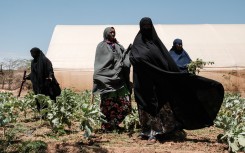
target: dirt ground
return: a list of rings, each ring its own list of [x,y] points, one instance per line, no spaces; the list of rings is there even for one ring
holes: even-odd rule
[[[47,144],[47,153],[227,153],[228,146],[225,144],[217,142],[217,135],[223,132],[222,130],[214,127],[205,128],[199,130],[185,131],[187,134],[186,138],[174,137],[167,137],[163,138],[155,143],[150,143],[146,140],[141,140],[138,136],[139,131],[133,133],[125,132],[120,133],[116,132],[108,133],[95,133],[90,141],[83,137],[83,132],[78,129],[78,124],[74,124],[68,133],[63,136],[58,136],[52,135],[51,129],[47,121],[42,122],[35,120],[28,120],[23,119],[18,122],[18,126],[22,126],[27,128],[26,132],[21,132],[17,134],[17,139],[23,141],[32,141],[41,140]],[[0,128],[0,135],[2,135],[3,130]]]
[[[214,126],[206,129],[200,130],[191,131],[187,131],[187,136],[185,139],[171,138],[160,141],[153,144],[150,143],[146,140],[142,140],[138,138],[138,133],[131,134],[125,133],[119,134],[115,133],[109,134],[95,134],[96,137],[94,138],[92,143],[86,142],[75,143],[75,142],[59,144],[58,143],[59,149],[65,149],[65,152],[85,152],[116,153],[222,153],[226,152],[227,146],[223,144],[217,143],[215,135],[219,133],[219,129],[215,129]],[[50,152],[57,152],[57,150],[50,150]],[[51,147],[56,149],[58,144],[54,144],[56,147]]]
[[[146,140],[142,140],[138,137],[139,131],[132,133],[124,132],[120,133],[116,132],[108,133],[102,133],[96,132],[91,140],[88,140],[83,137],[83,132],[79,129],[79,125],[74,123],[71,129],[67,130],[71,132],[69,132],[63,136],[59,136],[52,135],[51,127],[47,121],[36,120],[30,117],[25,119],[21,117],[17,123],[27,129],[26,131],[17,135],[18,139],[22,141],[26,141],[31,140],[31,141],[40,140],[44,141],[47,145],[47,153],[228,153],[228,146],[225,144],[217,142],[217,136],[223,131],[215,127],[211,127],[198,130],[185,131],[187,135],[186,138],[174,137],[167,137],[163,138],[155,143],[150,143]],[[22,90],[21,96],[24,96],[27,92],[26,90]],[[12,91],[14,95],[18,94],[19,90],[14,90],[16,91]],[[3,129],[0,128],[0,135],[4,134],[3,133]],[[31,113],[28,115],[33,116]]]

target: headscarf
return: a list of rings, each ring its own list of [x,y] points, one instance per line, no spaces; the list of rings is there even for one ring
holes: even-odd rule
[[[181,72],[188,72],[188,70],[187,65],[192,61],[187,52],[182,48],[181,50],[177,50],[176,45],[179,44],[183,44],[181,39],[176,39],[173,41],[173,45],[169,52],[172,57],[176,63],[179,68]]]
[[[123,69],[130,69],[130,64],[129,60],[125,60],[127,55],[124,55],[125,51],[125,50],[122,45],[119,44],[115,38],[113,42],[108,39],[112,28],[115,29],[112,27],[106,27],[103,34],[104,39],[103,41],[99,43],[96,49],[95,60],[94,64],[93,87],[93,92],[95,93],[97,92],[101,94],[115,91],[123,87],[125,83],[126,84],[127,80],[126,82],[124,75],[129,76],[129,72],[128,70],[128,74],[123,74]]]
[[[183,45],[182,40],[178,38],[173,41],[173,46],[178,45],[176,44],[180,44]]]
[[[177,120],[183,124],[183,128],[188,129],[197,129],[212,125],[215,118],[219,110],[223,100],[224,92],[223,86],[219,82],[198,76],[186,73],[180,73],[178,68],[166,48],[158,37],[153,24],[152,25],[151,36],[146,36],[142,32],[142,28],[146,22],[148,23],[152,23],[150,18],[146,17],[141,19],[140,24],[140,32],[136,35],[130,55],[130,60],[133,66],[133,78],[135,99],[140,109],[144,110],[153,116],[157,116],[163,105],[169,102]],[[152,39],[147,39],[152,36]]]

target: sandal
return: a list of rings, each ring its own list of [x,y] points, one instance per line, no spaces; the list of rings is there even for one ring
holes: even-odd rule
[[[138,139],[139,138],[142,140],[148,140],[149,138],[150,137],[146,135],[141,133],[141,134],[138,135]]]
[[[148,143],[146,144],[150,145],[156,143],[157,140],[155,136],[150,136],[148,139]]]

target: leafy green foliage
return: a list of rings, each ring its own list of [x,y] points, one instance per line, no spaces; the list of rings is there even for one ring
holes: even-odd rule
[[[3,127],[7,125],[7,124],[15,121],[18,115],[15,109],[17,102],[18,101],[16,97],[14,97],[12,93],[4,92],[0,92],[0,113],[1,111],[0,116],[0,127]]]
[[[47,116],[47,118],[52,126],[54,131],[59,132],[57,131],[62,131],[65,127],[66,124],[70,129],[71,123],[74,119],[74,112],[76,111],[77,107],[78,100],[79,98],[78,94],[74,93],[72,90],[68,89],[64,89],[59,97],[57,97],[56,102],[55,102],[51,100],[48,101]]]
[[[21,153],[45,153],[47,149],[47,144],[44,142],[40,140],[36,141],[27,141],[22,143],[22,146],[20,150]]]
[[[20,124],[15,124],[11,126],[14,128],[8,128],[6,131],[5,136],[6,140],[5,141],[9,143],[12,141],[16,140],[17,138],[17,134],[23,132],[24,132],[28,129],[27,128]]]
[[[95,129],[100,128],[102,122],[107,122],[104,119],[105,116],[101,113],[100,108],[100,95],[92,95],[92,92],[87,90],[80,93],[76,93],[69,89],[63,89],[61,95],[57,97],[56,102],[52,100],[47,96],[40,94],[36,95],[35,96],[33,92],[29,92],[24,98],[19,99],[19,100],[10,93],[0,93],[0,109],[2,113],[0,115],[0,126],[4,126],[15,120],[17,117],[18,112],[23,112],[26,118],[27,111],[31,109],[35,114],[39,114],[41,121],[43,116],[48,120],[51,126],[53,131],[59,135],[66,134],[65,129],[67,125],[70,129],[72,122],[80,122],[80,129],[84,131],[85,138],[89,138],[94,130]],[[135,127],[139,125],[137,109],[135,108],[130,115],[125,118],[124,125],[125,129],[130,130],[134,130]],[[40,103],[42,109],[39,113],[36,108],[36,100]],[[92,96],[93,98],[93,103],[92,100]]]
[[[140,124],[139,118],[138,111],[137,107],[132,107],[132,111],[131,114],[127,115],[124,120],[123,123],[125,129],[129,131],[134,131],[139,128]]]
[[[47,119],[52,127],[52,130],[56,133],[61,134],[65,134],[65,128],[66,126],[71,127],[72,122],[79,121],[80,123],[80,128],[85,132],[84,135],[87,139],[88,138],[90,137],[92,133],[94,128],[98,128],[101,122],[105,122],[102,118],[103,114],[100,112],[99,105],[99,100],[98,96],[94,98],[95,100],[93,104],[91,102],[91,98],[92,96],[90,91],[85,91],[81,93],[76,93],[73,91],[69,89],[63,89],[61,95],[56,98],[56,103],[47,96],[39,94],[37,95],[32,96],[30,95],[26,97],[23,101],[25,101],[31,104],[37,99],[41,105],[42,106],[48,106],[48,107],[41,110],[41,116],[45,116],[46,113],[47,115]],[[27,105],[30,106],[32,105]]]
[[[204,66],[207,65],[211,64],[211,65],[215,63],[213,62],[208,61],[210,62],[206,62],[201,59],[198,58],[194,61],[193,61],[187,65],[189,73],[196,74],[196,72],[199,73],[201,68],[202,70]]]
[[[215,121],[215,125],[220,128],[224,129],[224,134],[218,136],[221,141],[227,142],[229,146],[229,150],[233,152],[241,151],[245,151],[245,99],[240,96],[241,95],[235,94],[226,94],[220,111]]]
[[[24,129],[22,126],[18,125],[14,126],[14,125],[9,126],[11,125],[9,124],[15,122],[18,116],[18,104],[19,102],[17,98],[12,95],[14,94],[7,92],[0,92],[0,127],[4,128],[3,129],[3,138],[0,139],[0,152],[4,152],[11,146],[13,149],[13,146],[11,142],[15,140],[16,137],[15,137],[17,133],[18,133]]]
[[[17,105],[18,105],[19,110],[24,113],[25,118],[26,118],[27,112],[28,109],[32,109],[34,113],[35,112],[37,111],[36,108],[36,104],[35,99],[34,95],[35,96],[33,92],[27,92],[29,93],[25,95],[24,98],[19,100]]]
[[[103,119],[104,115],[101,113],[99,105],[100,103],[100,99],[98,95],[91,95],[93,94],[89,91],[87,90],[81,93],[82,97],[81,98],[82,102],[79,104],[81,104],[79,108],[82,111],[78,111],[80,112],[76,114],[80,116],[80,128],[85,131],[84,136],[87,138],[89,138],[95,128],[99,128],[101,124],[101,122],[107,122]],[[92,96],[94,96],[94,100],[92,104],[91,101]]]
[[[26,130],[26,129],[23,125],[19,124],[16,124],[12,125],[13,126],[7,128],[6,131],[4,139],[0,139],[0,152],[11,152],[9,151],[7,150],[19,150],[19,146],[16,142],[18,138],[18,133],[25,132]]]

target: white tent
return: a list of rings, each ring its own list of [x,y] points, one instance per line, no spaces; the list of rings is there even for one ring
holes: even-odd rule
[[[189,24],[177,25],[165,24],[167,25],[158,24],[154,25],[159,37],[169,50],[172,46],[173,39],[179,38],[183,40],[183,47],[189,54],[193,60],[198,58],[207,61],[212,61],[216,64],[206,66],[200,74],[216,80],[221,81],[224,76],[223,71],[227,71],[226,75],[230,77],[231,80],[230,73],[239,72],[240,78],[245,73],[240,73],[245,67],[245,39],[243,38],[245,35],[245,24]],[[91,89],[92,85],[92,76],[95,52],[97,44],[103,40],[103,32],[106,27],[111,26],[115,27],[117,39],[126,49],[130,43],[132,43],[139,30],[139,25],[57,25],[54,30],[47,54],[47,56],[52,62],[59,81],[62,87],[73,87],[76,89]],[[235,81],[238,85],[244,82],[244,78],[237,82],[237,77]],[[213,71],[220,72],[216,75]],[[244,92],[245,87],[236,87],[239,88],[243,88]]]

